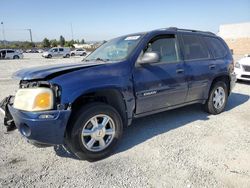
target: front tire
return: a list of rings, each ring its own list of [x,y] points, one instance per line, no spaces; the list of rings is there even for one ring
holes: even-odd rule
[[[16,55],[12,58],[15,59],[19,59],[19,57],[20,56]]]
[[[209,94],[209,97],[205,104],[205,109],[208,113],[213,114],[215,115],[220,113],[223,111],[224,111],[227,101],[228,97],[228,88],[224,81],[217,81],[212,87]]]
[[[123,131],[123,124],[119,113],[112,106],[102,103],[92,103],[81,108],[75,115],[72,119],[69,130],[67,130],[67,144],[72,152],[80,159],[85,159],[91,161],[99,160],[106,157],[111,154],[111,153],[118,142],[121,139]]]

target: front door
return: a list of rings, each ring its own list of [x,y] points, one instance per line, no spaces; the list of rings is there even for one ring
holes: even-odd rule
[[[136,96],[136,114],[140,114],[143,113],[162,109],[183,103],[185,100],[188,88],[185,74],[185,65],[180,56],[178,43],[176,35],[172,34],[168,35],[162,35],[155,37],[149,42],[145,48],[142,53],[153,51],[157,52],[160,56],[160,61],[157,63],[152,63],[136,65],[135,70],[133,75],[134,81],[134,88]]]

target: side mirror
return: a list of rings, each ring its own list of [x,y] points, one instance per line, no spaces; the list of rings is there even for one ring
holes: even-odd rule
[[[159,62],[160,58],[160,55],[156,52],[147,52],[143,54],[143,55],[138,61],[139,65],[140,64],[156,63]]]

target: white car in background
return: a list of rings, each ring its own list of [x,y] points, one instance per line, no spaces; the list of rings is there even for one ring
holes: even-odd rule
[[[23,58],[23,53],[20,51],[12,49],[0,49],[0,59],[18,59]]]
[[[42,56],[46,58],[59,57],[69,58],[70,56],[70,48],[64,47],[56,47],[52,48],[42,54]]]
[[[245,80],[250,81],[250,55],[245,55],[245,57],[241,59],[237,62],[235,64],[235,70],[236,78],[239,80]]]
[[[72,53],[69,55],[74,56],[86,56],[87,54],[86,50],[84,49],[82,49],[78,48],[80,49],[76,49],[70,52]]]

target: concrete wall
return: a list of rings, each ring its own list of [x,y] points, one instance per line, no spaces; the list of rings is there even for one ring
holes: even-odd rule
[[[227,44],[229,47],[229,48],[233,50],[233,54],[236,55],[242,55],[242,56],[246,54],[250,54],[250,38],[240,38],[238,39],[224,39]]]
[[[228,44],[229,48],[233,50],[234,55],[239,56],[243,56],[246,54],[250,54],[250,22],[246,22],[248,23],[229,24],[223,25],[220,26],[218,35],[223,38],[226,42]]]
[[[229,39],[246,38],[250,38],[250,22],[245,22],[247,23],[228,24],[222,25],[219,27],[219,31],[218,35],[225,39],[229,38]]]

